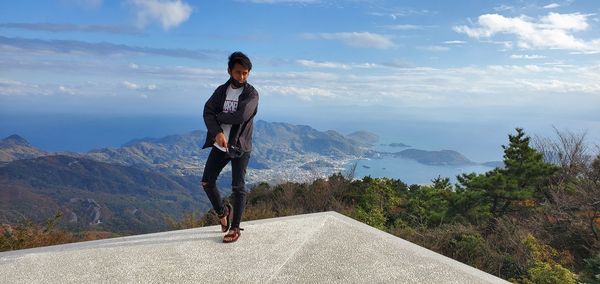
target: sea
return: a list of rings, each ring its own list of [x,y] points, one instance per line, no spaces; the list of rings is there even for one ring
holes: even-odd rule
[[[358,159],[349,161],[346,167],[346,174],[356,165],[354,169],[354,179],[360,179],[366,176],[374,177],[384,177],[398,179],[409,185],[414,184],[424,185],[431,184],[433,179],[438,177],[449,178],[452,184],[458,183],[456,176],[466,173],[483,173],[494,169],[480,164],[453,166],[437,166],[423,164],[411,159],[390,157],[386,155],[380,158]],[[380,143],[373,148],[381,152],[399,152],[407,148],[393,147],[387,146],[391,143]]]

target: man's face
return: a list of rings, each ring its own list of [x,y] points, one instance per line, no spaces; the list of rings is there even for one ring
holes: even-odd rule
[[[231,77],[241,83],[245,83],[247,79],[249,76],[250,71],[241,65],[236,63],[232,69],[228,69],[228,72]]]

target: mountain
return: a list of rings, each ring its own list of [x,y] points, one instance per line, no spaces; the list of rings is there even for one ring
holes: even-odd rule
[[[379,142],[379,136],[373,133],[365,131],[355,131],[345,136],[350,139],[358,142],[364,144],[375,144],[378,140]]]
[[[139,233],[163,230],[166,226],[164,218],[168,216],[179,219],[187,212],[200,210],[204,211],[211,207],[199,184],[199,178],[175,176],[141,170],[133,167],[110,164],[87,159],[60,155],[55,155],[29,159],[13,161],[0,168],[0,223],[15,223],[25,216],[39,222],[51,217],[58,211],[63,212],[62,225],[77,230],[93,229],[125,233]]]
[[[449,150],[433,151],[429,151],[414,149],[409,149],[399,152],[393,153],[393,156],[398,157],[416,160],[420,163],[428,165],[465,165],[474,164],[474,163],[461,154],[455,151]]]
[[[253,153],[257,158],[276,162],[297,157],[304,154],[313,153],[325,156],[339,158],[360,155],[368,151],[368,145],[364,143],[356,143],[356,141],[349,139],[336,131],[330,130],[323,132],[317,130],[309,126],[303,125],[295,125],[277,122],[271,123],[262,120],[258,120],[254,126],[254,141],[255,149]]]
[[[428,151],[409,149],[395,153],[375,152],[372,142],[377,141],[377,135],[366,131],[356,131],[345,136],[333,130],[319,131],[307,125],[295,125],[286,123],[257,120],[254,125],[254,144],[247,177],[247,185],[260,182],[277,183],[284,181],[303,182],[326,176],[338,171],[344,171],[350,161],[360,158],[376,158],[381,155],[412,159],[427,165],[464,165],[473,163],[458,152],[452,151]],[[54,153],[79,158],[86,158],[101,162],[135,167],[139,169],[154,171],[169,175],[180,176],[201,176],[210,149],[201,149],[206,136],[206,131],[198,130],[187,133],[167,136],[160,138],[144,138],[131,140],[120,147],[96,149],[85,153]],[[29,155],[23,155],[18,157],[30,158],[44,155],[44,152],[35,152],[23,138],[13,137],[3,144],[14,152],[17,147],[27,147]],[[230,187],[230,168],[226,166],[218,182],[222,187]],[[390,146],[408,146],[401,143],[394,143]],[[13,155],[5,161],[15,160],[17,156]]]
[[[331,159],[340,160],[362,155],[368,152],[369,145],[349,139],[337,132],[331,130],[322,132],[305,125],[295,125],[284,123],[270,123],[259,119],[254,125],[253,148],[249,168],[257,170],[266,170],[281,167],[281,162],[308,159],[299,164],[322,158],[326,160]],[[137,167],[143,169],[150,169],[173,175],[201,175],[205,161],[210,151],[201,149],[205,139],[206,131],[199,130],[183,134],[167,136],[162,138],[146,138],[131,140],[119,148],[106,148],[89,151],[82,156],[99,161]],[[323,161],[305,169],[315,169],[315,165],[330,165],[330,162]]]
[[[201,166],[208,157],[208,151],[202,151],[202,148],[206,132],[198,130],[179,135],[172,135],[161,138],[146,138],[133,140],[126,143],[121,148],[105,148],[90,151],[83,155],[87,158],[98,161],[130,166],[134,166],[141,169],[152,169],[164,173],[174,175],[198,175]]]
[[[44,151],[34,147],[28,143],[25,139],[17,135],[12,135],[0,140],[0,162],[8,162],[21,159],[25,159],[34,158],[47,155],[48,154]]]
[[[393,143],[390,143],[389,146],[391,147],[406,148],[410,147],[412,146],[402,143],[397,142]]]
[[[482,165],[493,168],[503,168],[504,166],[504,162],[502,161],[488,161],[490,162],[486,162],[482,163]]]

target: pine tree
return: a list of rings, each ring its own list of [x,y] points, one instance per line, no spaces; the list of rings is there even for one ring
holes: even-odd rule
[[[504,161],[505,167],[499,171],[508,178],[508,182],[507,186],[504,190],[509,200],[513,197],[514,200],[533,198],[540,200],[548,196],[547,187],[551,176],[557,169],[557,167],[545,162],[543,154],[529,146],[530,138],[526,136],[522,128],[516,128],[517,135],[509,135],[509,146],[501,146],[504,150]]]
[[[504,168],[498,168],[483,174],[476,175],[472,174],[459,176],[459,181],[462,185],[460,192],[466,196],[478,196],[484,199],[477,202],[464,201],[489,210],[490,216],[485,232],[489,233],[495,229],[497,219],[512,211],[516,207],[521,208],[530,206],[537,200],[542,199],[547,192],[547,185],[551,176],[558,168],[545,162],[541,153],[529,146],[530,138],[525,135],[522,128],[516,128],[516,135],[509,135],[509,146],[502,146],[504,153]],[[474,195],[470,192],[478,192],[483,193]]]

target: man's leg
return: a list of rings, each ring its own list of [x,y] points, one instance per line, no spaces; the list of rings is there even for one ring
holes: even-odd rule
[[[216,184],[216,181],[221,171],[225,167],[229,160],[229,158],[226,153],[221,151],[215,147],[212,147],[211,151],[207,160],[205,166],[202,179],[202,186],[208,197],[214,209],[217,214],[223,214],[224,206]]]
[[[234,198],[233,211],[234,211],[232,223],[232,228],[239,228],[242,216],[246,202],[246,198],[245,181],[246,170],[250,157],[250,152],[246,152],[242,157],[230,160],[232,161],[232,190]]]

